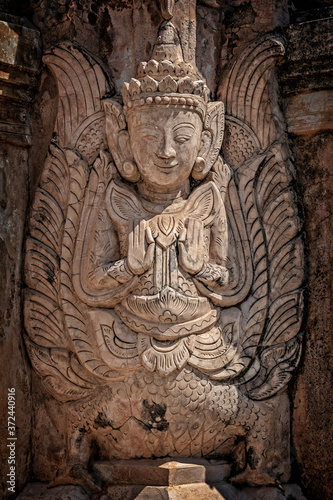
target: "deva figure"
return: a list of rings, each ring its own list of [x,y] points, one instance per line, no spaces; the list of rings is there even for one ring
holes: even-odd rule
[[[26,271],[26,342],[32,361],[46,388],[59,402],[50,403],[67,422],[65,453],[49,478],[55,484],[86,481],[93,488],[94,479],[88,479],[87,467],[93,457],[100,459],[136,459],[157,457],[222,459],[230,461],[234,483],[270,485],[289,480],[289,401],[285,389],[300,356],[302,249],[284,139],[268,121],[268,112],[258,119],[271,63],[283,47],[279,41],[267,38],[250,45],[229,70],[219,92],[230,111],[226,121],[228,136],[221,156],[224,127],[224,102],[211,102],[209,88],[193,63],[185,62],[180,39],[171,21],[164,21],[150,61],[139,64],[137,75],[124,85],[122,101],[105,97],[110,87],[99,65],[86,52],[71,44],[57,46],[45,59],[63,87],[57,125],[58,141],[52,144],[33,207],[27,244]],[[75,105],[70,88],[79,78],[85,105]],[[39,453],[52,457],[47,439]],[[248,70],[257,58],[258,72]],[[233,104],[239,99],[240,104],[233,115]],[[248,83],[256,77],[257,87]]]

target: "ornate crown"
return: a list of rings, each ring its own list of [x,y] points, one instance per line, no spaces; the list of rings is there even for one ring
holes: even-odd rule
[[[158,38],[153,51],[152,59],[147,62],[141,62],[138,67],[137,78],[132,78],[129,83],[125,82],[123,88],[124,111],[127,112],[133,107],[146,105],[171,105],[189,107],[195,109],[205,115],[206,104],[209,100],[209,96],[210,92],[205,82],[202,78],[198,70],[192,64],[184,62],[179,38],[175,28],[171,22],[167,21],[161,26]]]

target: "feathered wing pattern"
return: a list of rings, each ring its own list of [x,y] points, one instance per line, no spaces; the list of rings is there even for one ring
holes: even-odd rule
[[[60,44],[44,55],[43,61],[51,70],[57,81],[59,97],[58,112],[55,127],[55,131],[58,137],[58,145],[62,148],[67,147],[75,150],[91,165],[98,155],[100,150],[106,146],[105,133],[105,119],[101,99],[109,94],[111,89],[109,82],[100,65],[86,52],[71,42]]]
[[[215,182],[219,187],[224,200],[232,230],[237,245],[245,247],[249,242],[252,252],[251,262],[245,250],[246,265],[244,267],[245,272],[250,274],[251,282],[248,288],[248,294],[240,305],[241,315],[240,332],[237,352],[225,367],[219,372],[211,376],[219,380],[229,380],[237,377],[245,371],[253,360],[259,345],[267,315],[268,301],[268,278],[267,259],[264,249],[264,234],[260,221],[256,205],[254,184],[255,180],[255,172],[263,160],[261,155],[243,164],[238,173],[238,180],[231,176],[230,167],[222,162],[215,165],[214,172]],[[245,220],[246,230],[239,221]],[[228,316],[228,309],[223,311],[223,316]],[[244,276],[243,280],[248,281]]]
[[[26,244],[25,280],[28,287],[25,296],[25,313],[26,343],[32,363],[46,388],[59,400],[75,400],[86,396],[94,390],[96,379],[79,361],[75,352],[77,332],[86,335],[84,311],[75,301],[72,289],[70,270],[71,262],[90,165],[94,162],[105,143],[104,125],[104,114],[100,99],[110,91],[110,85],[100,66],[86,53],[71,43],[63,43],[44,56],[44,61],[50,68],[56,78],[59,92],[58,114],[55,129],[58,141],[51,144],[32,209],[29,232]],[[68,325],[72,325],[72,332],[68,331]]]
[[[272,80],[272,72],[276,59],[285,53],[283,42],[280,38],[266,35],[249,44],[224,72],[218,91],[219,98],[224,102],[226,115],[225,119],[226,135],[224,142],[224,154],[226,159],[233,167],[241,165],[245,159],[266,149],[278,138],[282,131],[281,125],[282,121],[281,114],[277,104],[277,97]]]
[[[270,87],[272,62],[283,50],[282,41],[266,37],[251,43],[226,72],[221,85],[220,96],[226,104],[226,136],[223,153],[230,166],[220,160],[215,163],[212,174],[224,200],[236,246],[243,247],[242,272],[249,273],[241,278],[245,299],[239,306],[241,319],[238,350],[221,371],[209,376],[218,380],[228,380],[238,377],[252,399],[262,399],[273,395],[288,381],[299,357],[302,304],[301,288],[303,276],[303,262],[300,229],[291,182],[288,154],[281,131],[281,122],[275,96]],[[27,345],[33,365],[52,394],[60,400],[78,399],[91,393],[98,379],[120,377],[109,369],[97,344],[97,336],[87,334],[91,329],[87,307],[74,292],[76,262],[75,249],[84,210],[89,208],[91,190],[91,206],[97,208],[100,188],[104,192],[110,180],[103,177],[107,161],[99,152],[105,145],[104,120],[100,99],[111,89],[100,67],[91,57],[73,44],[61,44],[44,57],[57,79],[59,94],[59,107],[56,126],[57,144],[52,143],[33,207],[27,244],[25,272],[27,286],[25,308]],[[228,307],[222,312],[227,323]]]
[[[256,188],[258,207],[265,233],[269,266],[269,307],[266,326],[259,355],[260,369],[254,378],[249,380],[246,386],[250,396],[254,399],[263,399],[275,393],[289,381],[299,360],[301,349],[301,337],[300,330],[302,317],[303,303],[302,283],[303,279],[303,249],[300,233],[301,225],[297,212],[295,195],[290,185],[291,177],[287,169],[287,159],[284,154],[283,145],[277,144],[272,146],[268,152],[265,163],[259,173]]]
[[[226,135],[222,153],[234,171],[226,197],[226,207],[234,213],[239,209],[233,191],[238,192],[252,250],[253,268],[253,284],[249,296],[241,306],[242,320],[239,352],[217,378],[221,379],[243,374],[242,380],[251,399],[264,399],[273,395],[288,382],[299,359],[301,347],[300,331],[302,314],[303,250],[300,233],[301,225],[297,212],[295,195],[292,188],[292,169],[283,133],[282,120],[278,106],[272,69],[276,58],[285,52],[281,40],[267,36],[251,43],[230,66],[225,73],[220,86],[219,95],[226,107]]]

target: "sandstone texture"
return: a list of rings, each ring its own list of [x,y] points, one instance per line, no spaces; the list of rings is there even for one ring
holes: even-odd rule
[[[333,157],[332,118],[332,89],[329,83],[332,79],[331,55],[332,51],[332,7],[325,9],[299,14],[300,25],[293,25],[285,32],[290,48],[290,53],[286,65],[282,66],[280,71],[288,127],[290,131],[297,172],[298,190],[304,210],[305,232],[308,271],[306,309],[304,328],[306,332],[302,367],[294,387],[293,439],[299,472],[310,497],[332,498],[333,494],[332,467],[333,446],[332,415],[333,401],[331,388],[332,382],[332,337],[330,333],[332,303],[331,250],[332,231],[331,222],[331,168]],[[314,121],[314,112],[318,119]]]
[[[0,438],[1,460],[1,491],[7,491],[9,467],[8,458],[10,458],[8,420],[17,440],[10,456],[15,462],[16,492],[23,487],[29,476],[31,460],[31,448],[30,444],[32,411],[31,390],[31,372],[26,356],[22,335],[22,316],[21,303],[22,283],[21,276],[22,270],[25,223],[29,200],[28,146],[31,142],[31,133],[29,125],[29,111],[35,91],[40,63],[40,38],[37,30],[19,18],[3,14],[0,21],[0,112],[1,116],[0,137],[0,247],[1,268],[0,289],[0,321],[1,407],[1,425]]]
[[[0,213],[1,281],[0,330],[2,364],[1,411],[1,486],[4,498],[90,500],[143,499],[308,500],[333,497],[331,288],[331,241],[332,87],[332,8],[324,2],[290,3],[235,0],[166,0],[152,1],[33,0],[23,5],[0,1],[0,115]],[[8,487],[8,432],[15,432],[15,494]],[[15,431],[8,421],[8,388],[15,388]]]

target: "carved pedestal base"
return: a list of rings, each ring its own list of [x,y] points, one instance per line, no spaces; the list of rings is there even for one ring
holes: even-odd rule
[[[97,462],[94,466],[94,475],[98,478],[101,488],[100,492],[88,493],[80,486],[72,485],[47,488],[47,485],[41,483],[29,484],[22,493],[18,496],[18,500],[56,500],[66,498],[66,500],[187,500],[197,499],[202,500],[306,500],[298,486],[294,485],[284,485],[280,488],[274,487],[262,487],[254,488],[246,487],[241,490],[226,482],[231,470],[229,464],[223,461],[212,463],[205,460],[189,460],[175,461],[168,459],[158,460],[124,460],[104,462]]]

